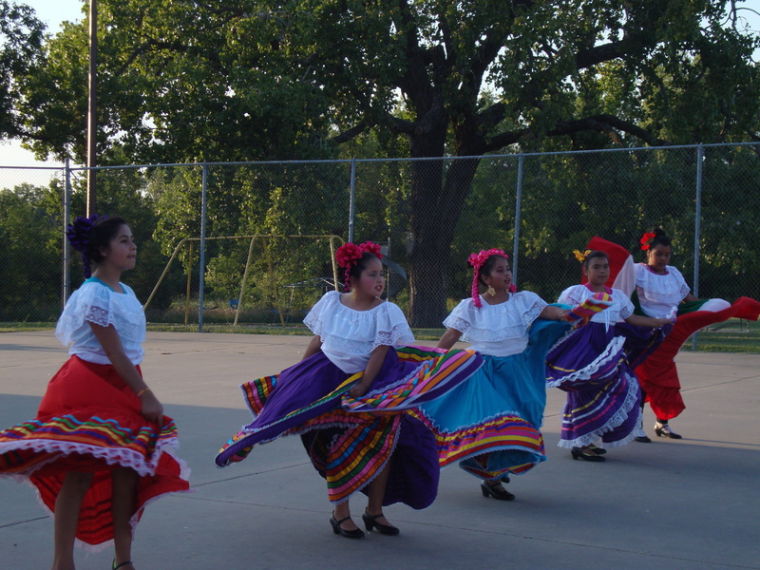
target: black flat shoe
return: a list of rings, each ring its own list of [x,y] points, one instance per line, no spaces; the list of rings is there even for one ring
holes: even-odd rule
[[[571,450],[571,455],[574,460],[581,459],[586,461],[597,462],[601,462],[606,461],[604,457],[599,455],[588,449],[580,447],[573,447]]]
[[[501,485],[492,486],[484,482],[481,485],[481,490],[483,497],[491,497],[498,500],[511,501],[515,499],[515,495],[508,491]]]
[[[398,535],[400,532],[397,527],[380,523],[376,519],[383,517],[383,513],[372,515],[366,512],[362,516],[367,532],[368,531],[372,531],[375,527],[379,533],[387,535]]]
[[[648,436],[644,435],[645,436],[638,436],[634,438],[634,441],[642,443],[651,443],[652,441]]]
[[[343,536],[347,538],[357,539],[362,538],[365,536],[364,532],[358,528],[353,530],[349,530],[343,529],[340,525],[344,522],[352,518],[349,516],[339,520],[335,519],[334,514],[330,519],[330,523],[332,527],[334,534]]]
[[[657,422],[654,427],[655,434],[659,437],[674,439],[682,439],[681,435],[673,431],[667,423],[663,424]]]

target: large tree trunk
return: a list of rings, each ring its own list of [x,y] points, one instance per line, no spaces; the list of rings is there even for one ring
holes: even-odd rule
[[[417,327],[439,327],[446,314],[446,305],[450,248],[455,234],[455,229],[465,200],[470,189],[479,160],[454,160],[447,163],[442,159],[438,161],[417,161],[412,164],[412,213],[411,217],[413,240],[410,274],[411,308],[411,325]],[[430,146],[430,135],[418,146]]]

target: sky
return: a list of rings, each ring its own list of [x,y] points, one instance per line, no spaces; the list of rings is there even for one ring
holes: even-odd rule
[[[37,17],[47,24],[49,33],[57,33],[63,21],[74,21],[81,20],[84,15],[83,8],[86,3],[82,0],[11,0],[17,3],[26,4],[34,8],[37,13]],[[32,153],[22,148],[18,141],[0,141],[0,166],[61,166],[61,163],[49,161],[43,162],[36,160]],[[751,0],[738,4],[744,9],[740,11],[741,16],[745,17],[753,28],[760,34],[760,0]],[[0,187],[12,187],[15,183],[12,176],[16,174],[8,171],[0,172]],[[22,178],[29,178],[29,171],[19,172]]]

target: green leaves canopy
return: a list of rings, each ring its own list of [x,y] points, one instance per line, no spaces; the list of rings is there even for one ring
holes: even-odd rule
[[[223,160],[309,158],[336,155],[335,146],[372,130],[404,138],[411,157],[480,155],[517,145],[526,150],[597,147],[615,144],[741,140],[756,136],[760,122],[756,103],[760,85],[757,65],[751,60],[759,38],[740,28],[736,10],[742,3],[719,0],[556,0],[544,2],[525,0],[401,0],[393,3],[379,0],[192,1],[100,0],[100,147],[107,161],[109,150],[118,147],[135,161]],[[437,324],[444,310],[445,265],[458,221],[480,161],[461,160],[444,169],[423,162],[412,166],[409,210],[413,324]],[[68,26],[47,44],[47,57],[34,73],[18,79],[24,97],[19,105],[28,139],[37,152],[83,156],[85,24]]]

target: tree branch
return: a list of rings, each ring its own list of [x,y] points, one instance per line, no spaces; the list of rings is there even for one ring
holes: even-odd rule
[[[396,117],[387,112],[383,118],[383,122],[387,123],[391,129],[398,133],[410,135],[414,134],[416,130],[414,122]]]
[[[502,149],[506,146],[518,143],[520,139],[528,133],[530,129],[522,129],[520,130],[503,132],[490,137],[485,141],[484,148],[484,153],[496,151]]]
[[[477,119],[479,123],[486,131],[489,129],[494,127],[500,123],[506,116],[507,106],[501,102],[497,102],[477,113]]]
[[[546,133],[551,136],[567,135],[583,131],[609,132],[614,130],[618,130],[632,135],[651,145],[657,146],[667,144],[667,141],[658,138],[652,133],[632,123],[608,114],[600,114],[581,119],[565,121],[561,121],[552,129]]]
[[[366,117],[365,117],[354,126],[328,139],[331,142],[337,143],[339,144],[351,140],[376,124],[376,122]]]
[[[558,122],[553,129],[546,132],[547,136],[565,136],[585,131],[608,132],[621,131],[632,135],[653,146],[659,146],[669,144],[665,140],[657,138],[654,134],[630,122],[608,114],[600,114],[579,119],[563,121]],[[518,143],[522,138],[530,133],[530,128],[511,131],[506,131],[493,136],[485,141],[485,152],[491,152],[499,150],[508,145]]]
[[[430,56],[421,49],[416,35],[417,29],[411,12],[407,0],[398,0],[398,5],[400,17],[396,23],[396,27],[404,37],[403,49],[406,55],[407,66],[402,77],[399,78],[398,85],[408,95],[418,114],[424,113],[425,109],[431,104],[433,89],[427,76],[425,66],[426,61]]]

